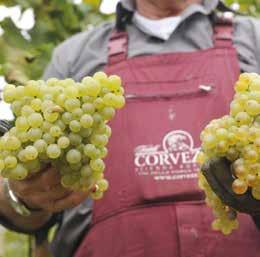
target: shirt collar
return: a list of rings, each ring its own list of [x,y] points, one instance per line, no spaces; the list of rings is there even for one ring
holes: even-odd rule
[[[202,13],[206,15],[210,14],[213,10],[215,10],[219,2],[219,0],[204,0],[203,3],[204,4],[193,4],[189,7],[183,12],[182,16],[184,19],[187,18],[195,13]],[[135,11],[135,0],[121,0],[120,2],[122,3],[123,7],[129,11]]]

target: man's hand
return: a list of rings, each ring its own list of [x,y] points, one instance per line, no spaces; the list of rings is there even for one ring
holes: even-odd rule
[[[240,212],[244,212],[253,216],[260,215],[260,201],[253,198],[251,193],[249,189],[244,195],[238,195],[233,192],[232,188],[232,184],[234,180],[231,170],[230,163],[227,159],[223,158],[215,158],[203,165],[202,172],[212,189],[222,201],[222,202],[236,210]]]
[[[59,173],[52,167],[48,167],[48,168],[28,179],[21,181],[9,180],[10,187],[14,194],[22,200],[29,208],[36,209],[40,209],[50,213],[54,213],[62,211],[68,208],[72,208],[78,205],[82,202],[88,197],[88,193],[84,192],[73,192],[63,187],[60,182],[60,177]]]

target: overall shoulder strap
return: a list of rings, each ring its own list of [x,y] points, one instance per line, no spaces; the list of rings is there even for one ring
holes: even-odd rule
[[[228,47],[232,47],[233,45],[233,23],[235,14],[231,10],[227,9],[226,8],[220,0],[220,3],[218,7],[219,12],[215,12],[213,15],[214,32],[213,37],[214,42],[214,46],[219,48]]]
[[[117,6],[116,13],[116,24],[115,28],[112,32],[109,40],[108,49],[108,64],[114,64],[123,60],[127,59],[128,49],[128,35],[126,31],[126,27],[131,21],[133,14],[133,12],[129,11],[124,8],[120,2],[119,2]]]
[[[117,63],[127,59],[128,49],[128,35],[126,31],[119,31],[115,29],[114,29],[111,34],[108,45],[108,63],[109,65]]]

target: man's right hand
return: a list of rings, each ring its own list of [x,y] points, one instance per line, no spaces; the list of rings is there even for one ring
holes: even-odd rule
[[[54,213],[62,211],[66,209],[75,207],[84,201],[88,197],[88,193],[84,192],[74,192],[63,187],[60,182],[61,178],[58,171],[56,171],[53,167],[49,167],[44,170],[40,172],[32,177],[22,181],[10,180],[9,183],[11,189],[14,193],[20,200],[24,202],[27,207],[33,209],[40,209],[49,213]]]

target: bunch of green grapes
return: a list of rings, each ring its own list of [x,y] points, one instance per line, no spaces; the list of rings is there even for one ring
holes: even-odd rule
[[[111,135],[111,129],[107,123],[114,117],[116,109],[122,108],[125,104],[124,92],[120,77],[115,75],[109,76],[102,72],[98,72],[92,77],[85,77],[79,84],[71,79],[60,80],[53,78],[46,81],[29,81],[23,86],[6,85],[3,94],[5,102],[10,103],[15,117],[15,126],[0,139],[0,170],[3,177],[11,179],[22,180],[42,170],[47,165],[53,165],[61,173],[61,183],[64,187],[76,190],[87,191],[94,188],[91,194],[92,199],[101,199],[108,186],[108,181],[104,179],[105,164],[103,160],[108,152],[106,146]]]
[[[232,189],[236,194],[241,195],[245,193],[250,189],[252,195],[255,199],[260,200],[260,76],[254,73],[245,73],[240,75],[238,82],[235,85],[235,95],[233,100],[230,105],[230,114],[218,119],[212,120],[201,133],[202,149],[198,157],[199,164],[202,165],[207,161],[214,157],[225,157],[231,161],[231,168],[234,178]],[[220,230],[225,234],[231,233],[233,229],[238,228],[238,222],[236,219],[236,211],[224,205],[221,201],[211,189],[204,176],[200,172],[199,177],[199,186],[205,191],[207,204],[212,208],[216,219],[212,225],[214,230]]]

